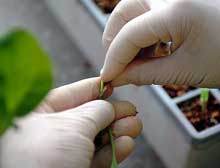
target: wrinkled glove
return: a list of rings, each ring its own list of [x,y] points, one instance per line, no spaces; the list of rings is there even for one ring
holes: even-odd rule
[[[118,86],[130,83],[138,85],[149,84],[183,84],[204,87],[220,87],[220,74],[219,70],[220,60],[220,6],[219,1],[185,0],[123,0],[115,9],[110,17],[103,35],[103,41],[107,50],[107,54],[101,76],[104,81],[109,81],[113,80],[112,85]],[[171,41],[171,55],[159,58],[152,58],[153,53],[149,48],[159,42],[167,43]],[[142,48],[146,48],[145,56],[137,59],[136,55]]]
[[[126,158],[131,152],[133,150],[134,144],[133,138],[139,135],[142,127],[140,120],[136,117],[136,109],[131,103],[122,101],[112,103],[102,100],[96,100],[99,95],[100,78],[94,78],[85,80],[56,89],[51,92],[48,97],[36,111],[27,117],[18,121],[17,120],[18,129],[11,129],[1,138],[0,161],[0,168],[78,168],[99,167],[108,168],[111,162],[111,148],[108,137],[104,133],[101,139],[102,147],[98,151],[94,144],[94,140],[98,133],[109,125],[114,121],[112,128],[114,134],[116,147],[116,155],[119,162]],[[110,86],[106,93],[105,97],[109,96],[112,89]]]

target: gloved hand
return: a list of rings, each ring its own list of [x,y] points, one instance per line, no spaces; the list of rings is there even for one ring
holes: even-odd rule
[[[220,73],[219,69],[220,61],[220,2],[216,0],[212,1],[190,0],[122,0],[113,12],[107,24],[103,37],[103,41],[107,50],[107,54],[101,76],[104,81],[109,81],[113,80],[112,85],[117,86],[132,83],[137,85],[150,84],[183,84],[204,87],[220,87]],[[153,52],[148,48],[160,41],[165,42],[172,42],[171,49],[171,55],[159,58],[152,58]],[[146,48],[145,57],[139,58],[135,57],[141,48]],[[157,8],[156,3],[163,4]]]
[[[134,144],[133,138],[140,134],[142,125],[136,114],[136,109],[130,102],[115,102],[111,104],[103,100],[97,100],[99,93],[100,78],[91,78],[53,90],[48,97],[36,111],[38,111],[23,119],[17,122],[18,130],[11,129],[1,138],[0,161],[0,167],[5,168],[85,168],[92,167],[97,168],[99,167],[108,168],[111,162],[111,148],[105,134],[103,136],[102,142],[104,146],[100,150],[95,152],[95,147],[93,142],[97,134],[109,125],[115,120],[112,126],[113,133],[116,139],[116,155],[119,162],[126,158],[131,152],[133,150]],[[105,96],[108,96],[112,90],[110,87]]]

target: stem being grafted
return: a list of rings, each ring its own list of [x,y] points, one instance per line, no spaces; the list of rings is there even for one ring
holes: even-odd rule
[[[112,157],[111,168],[118,168],[118,165],[115,152],[116,152],[114,139],[111,128],[109,128],[108,131],[109,136],[112,149]],[[104,95],[107,89],[107,88],[104,83],[105,82],[101,81],[100,88],[100,93],[99,97],[100,99],[104,99]]]

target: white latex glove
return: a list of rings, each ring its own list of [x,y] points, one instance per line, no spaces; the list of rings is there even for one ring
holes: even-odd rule
[[[130,102],[115,102],[111,104],[103,100],[95,100],[99,94],[99,88],[100,78],[92,78],[59,88],[52,91],[49,96],[40,107],[37,111],[26,118],[18,121],[19,130],[10,129],[1,139],[0,160],[0,167],[3,168],[85,168],[92,167],[96,168],[101,167],[105,168],[109,167],[111,160],[111,148],[108,142],[109,140],[105,134],[100,138],[104,146],[100,150],[95,152],[94,139],[99,132],[105,128],[115,120],[112,127],[115,138],[116,148],[116,155],[119,162],[126,158],[131,152],[133,150],[134,144],[133,138],[140,134],[141,128],[142,126],[140,121],[136,116],[136,109]],[[113,89],[109,88],[107,95],[108,96]]]
[[[211,1],[199,0],[153,0],[150,2],[146,0],[122,0],[113,12],[108,22],[103,36],[103,40],[107,50],[106,58],[101,76],[104,81],[112,81],[113,86],[118,86],[130,83],[138,85],[149,84],[185,84],[194,86],[209,87],[220,87],[220,73],[219,69],[220,61],[220,6],[219,1],[215,0]],[[159,41],[166,42],[172,41],[171,49],[173,53],[169,56],[160,58],[151,58],[153,52],[147,48],[145,54],[145,58],[134,59],[141,48],[145,48],[155,44]],[[161,5],[157,11],[155,4],[153,11],[151,8],[155,1]]]

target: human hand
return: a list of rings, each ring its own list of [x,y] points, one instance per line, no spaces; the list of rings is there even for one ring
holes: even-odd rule
[[[134,147],[134,143],[133,139],[141,133],[142,125],[136,114],[136,108],[131,103],[127,102],[119,101],[111,103],[103,100],[95,100],[99,97],[100,78],[91,78],[53,90],[37,110],[29,116],[17,122],[18,130],[11,129],[1,138],[1,144],[0,167],[9,168],[21,167],[42,168],[68,168],[109,167],[112,155],[108,137],[104,134],[101,138],[102,144],[102,148],[97,151],[94,144],[94,140],[98,133],[113,122],[112,127],[115,139],[117,160],[120,162],[126,158],[130,154]],[[112,92],[112,88],[108,87],[105,97],[109,96]]]
[[[113,86],[118,86],[130,83],[138,85],[149,84],[183,84],[204,87],[220,87],[220,73],[218,69],[220,62],[220,38],[219,34],[220,26],[220,5],[218,1],[181,0],[151,0],[123,0],[114,10],[107,24],[103,37],[103,41],[107,50],[107,54],[101,76],[105,82],[113,80]],[[156,58],[152,58],[153,51],[149,49],[159,41],[166,42],[172,42],[171,49],[171,55],[166,57]],[[141,48],[146,48],[145,57],[141,58],[135,57]],[[162,3],[158,10],[155,8],[151,9],[154,3],[158,1]]]

